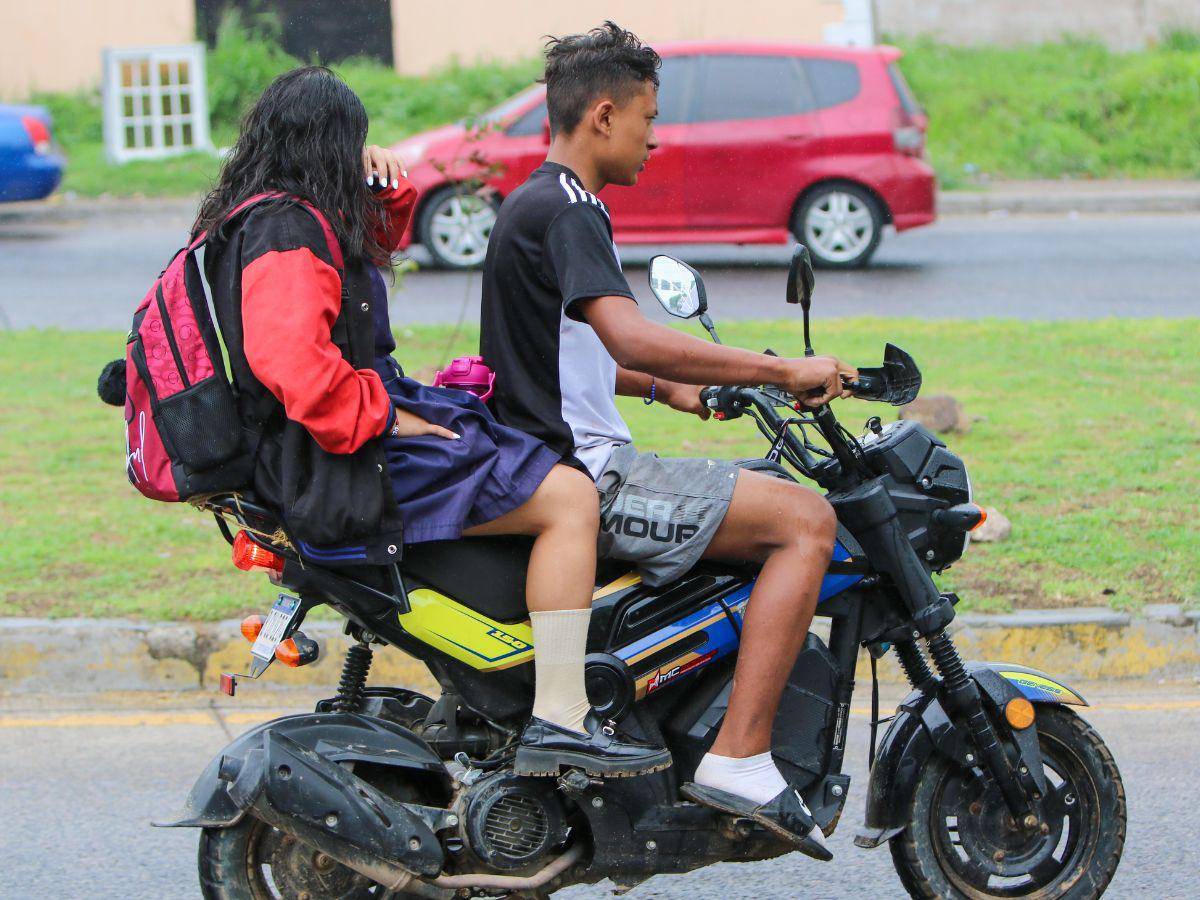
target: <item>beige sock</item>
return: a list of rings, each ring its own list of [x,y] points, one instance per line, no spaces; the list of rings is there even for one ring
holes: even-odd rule
[[[535,652],[535,696],[533,715],[541,719],[578,732],[584,732],[584,720],[590,708],[586,693],[583,664],[591,612],[591,608],[530,612]]]

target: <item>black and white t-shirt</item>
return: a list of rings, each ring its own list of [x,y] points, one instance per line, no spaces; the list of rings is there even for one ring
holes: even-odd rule
[[[634,297],[621,270],[606,205],[583,188],[577,176],[564,166],[546,161],[503,202],[490,237],[482,282],[481,354],[498,375],[492,406],[500,422],[538,437],[557,452],[580,463],[595,479],[601,475],[615,446],[631,443],[630,432],[615,406],[616,363],[578,311],[578,301],[601,296]]]

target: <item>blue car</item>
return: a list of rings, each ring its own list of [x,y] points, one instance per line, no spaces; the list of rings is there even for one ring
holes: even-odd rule
[[[43,107],[0,105],[0,202],[10,202],[42,199],[52,193],[62,179],[64,161],[52,142],[50,115]]]

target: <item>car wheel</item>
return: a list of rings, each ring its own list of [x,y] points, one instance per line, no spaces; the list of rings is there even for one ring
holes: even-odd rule
[[[451,185],[438,190],[423,207],[417,226],[418,239],[430,255],[435,267],[461,269],[478,267],[483,263],[491,231],[496,219],[498,203],[481,196],[463,185]]]
[[[884,219],[879,203],[866,189],[847,183],[834,183],[817,187],[805,198],[796,214],[791,230],[797,240],[808,246],[815,264],[830,268],[856,268],[865,266],[875,251],[881,239]]]

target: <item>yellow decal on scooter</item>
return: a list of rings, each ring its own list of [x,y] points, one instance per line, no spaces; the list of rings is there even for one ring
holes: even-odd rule
[[[617,578],[594,592],[592,598],[593,602],[600,599],[640,583],[642,579],[640,575],[635,571],[631,571]]]
[[[529,621],[511,624],[497,622],[431,589],[419,589],[409,592],[410,612],[399,616],[399,624],[413,637],[478,670],[491,671],[509,668],[530,661],[533,656],[532,630]]]
[[[999,674],[1017,686],[1030,700],[1050,700],[1069,705],[1087,705],[1084,700],[1068,688],[1043,676],[1021,671],[1000,671]]]

